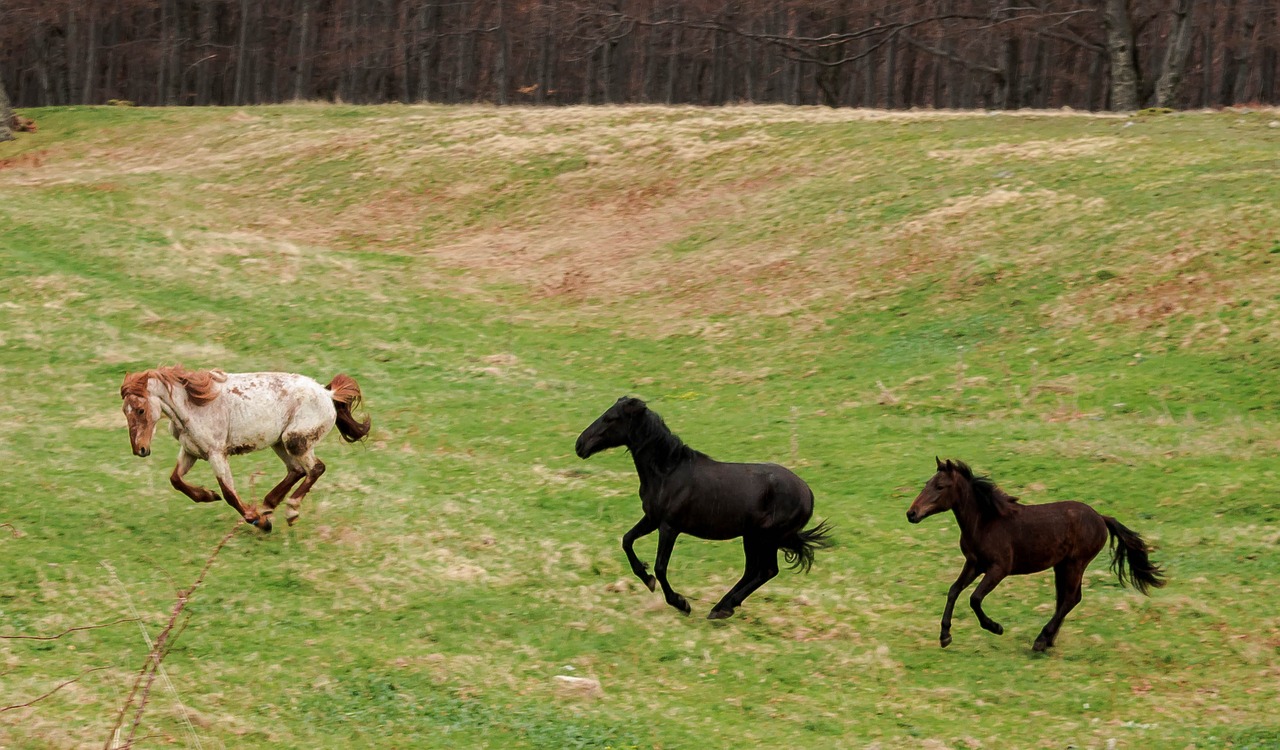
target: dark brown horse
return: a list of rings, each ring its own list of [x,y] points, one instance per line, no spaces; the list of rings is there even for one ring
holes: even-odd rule
[[[633,573],[653,592],[656,581],[633,551],[634,540],[658,530],[659,538],[654,571],[667,603],[688,615],[692,610],[687,601],[670,586],[665,572],[677,537],[683,532],[714,541],[743,537],[746,562],[743,577],[712,609],[708,619],[729,618],[748,596],[778,573],[778,549],[794,569],[807,571],[813,563],[815,549],[829,546],[829,530],[825,523],[804,531],[813,511],[813,495],[806,483],[788,469],[775,464],[722,463],[686,446],[642,400],[624,397],[620,399],[582,433],[576,443],[576,454],[583,459],[608,448],[626,446],[632,454],[639,478],[644,516],[621,540]]]
[[[1081,600],[1082,577],[1087,566],[1107,543],[1108,533],[1115,550],[1111,566],[1121,580],[1147,595],[1149,588],[1163,586],[1162,570],[1148,559],[1150,550],[1141,537],[1111,517],[1099,514],[1086,504],[1071,501],[1027,506],[998,488],[988,477],[975,476],[964,462],[936,460],[937,470],[906,513],[908,521],[914,524],[935,513],[953,510],[961,531],[960,545],[967,562],[950,590],[941,623],[940,644],[944,648],[951,643],[951,619],[956,598],[980,575],[984,576],[969,601],[983,628],[999,635],[1004,629],[982,611],[982,600],[1008,575],[1030,574],[1054,568],[1057,597],[1057,610],[1036,639],[1033,649],[1039,652],[1052,647],[1064,618]]]

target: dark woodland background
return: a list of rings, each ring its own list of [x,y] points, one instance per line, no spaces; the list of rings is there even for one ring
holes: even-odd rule
[[[354,103],[419,102],[522,104],[685,103],[710,105],[749,102],[865,107],[1134,109],[1149,106],[1188,108],[1277,102],[1279,0],[1027,0],[1021,3],[980,0],[867,0],[846,2],[786,0],[616,0],[612,2],[491,0],[0,0],[0,83],[17,107],[128,101],[141,105],[231,105],[317,99]]]

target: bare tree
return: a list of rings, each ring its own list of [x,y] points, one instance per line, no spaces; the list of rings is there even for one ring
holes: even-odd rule
[[[10,128],[10,123],[12,119],[13,115],[8,96],[5,90],[3,80],[0,78],[0,142],[11,140],[14,138]]]

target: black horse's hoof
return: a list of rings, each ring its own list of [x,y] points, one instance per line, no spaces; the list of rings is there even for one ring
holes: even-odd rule
[[[734,610],[730,609],[713,609],[709,614],[707,619],[714,620],[726,619],[729,618],[734,614]]]
[[[691,607],[685,599],[681,596],[676,598],[675,602],[669,602],[686,616],[691,614]]]
[[[655,576],[648,576],[644,582],[648,589],[652,592],[656,591],[656,586],[657,584]]]
[[[939,640],[941,648],[945,648],[952,643],[952,637],[949,633],[945,635],[941,636]]]
[[[1041,639],[1037,639],[1034,643],[1033,648],[1033,652],[1041,653],[1045,651],[1052,645],[1046,641]]]
[[[998,623],[993,622],[988,629],[991,632],[996,635],[1002,635],[1004,631],[1003,627]]]

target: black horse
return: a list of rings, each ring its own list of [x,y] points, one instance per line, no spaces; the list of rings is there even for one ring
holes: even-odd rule
[[[636,576],[653,592],[656,582],[632,549],[635,540],[657,530],[659,537],[654,572],[668,603],[688,615],[692,610],[685,598],[671,588],[665,572],[678,534],[685,533],[713,541],[743,537],[746,562],[743,576],[710,612],[709,619],[729,618],[752,592],[778,574],[778,549],[793,569],[806,571],[811,567],[816,549],[831,546],[826,522],[806,531],[802,529],[812,516],[813,493],[803,480],[784,467],[773,464],[720,463],[686,445],[668,429],[662,419],[637,398],[622,397],[577,438],[576,454],[583,459],[608,448],[626,446],[632,454],[639,478],[644,517],[622,538],[622,547]]]

